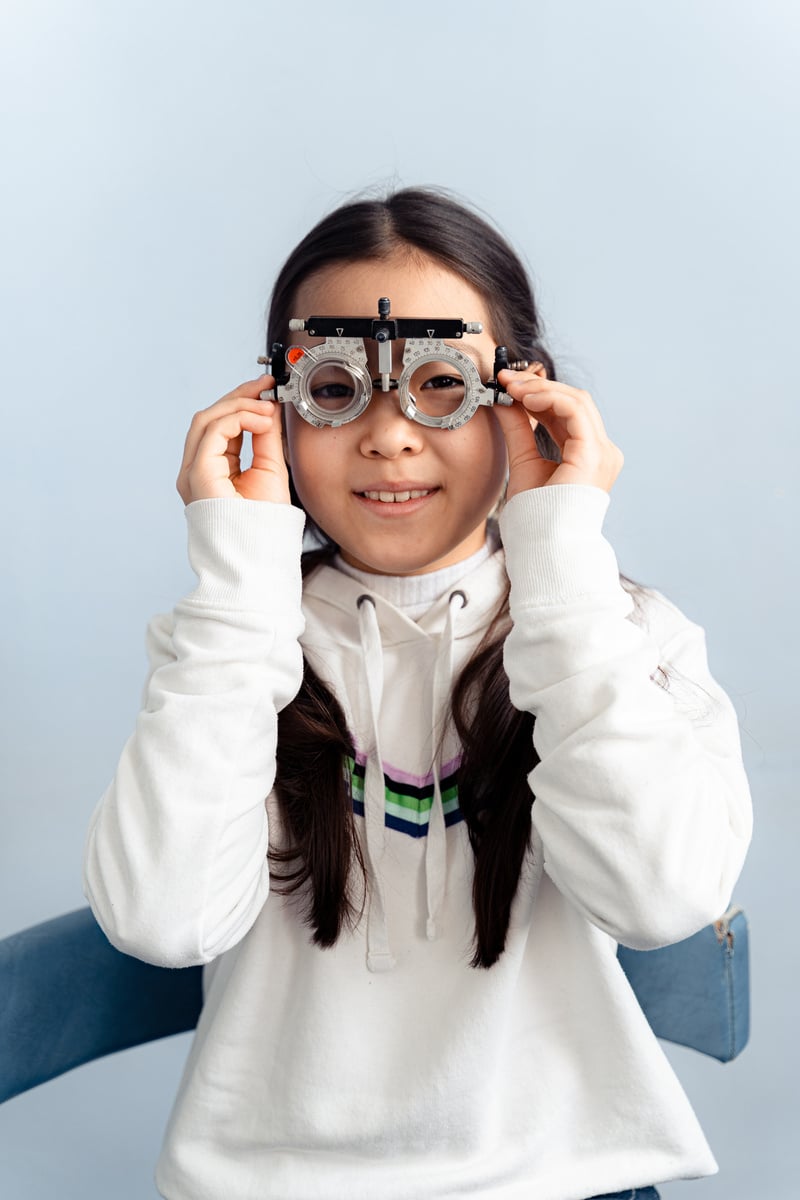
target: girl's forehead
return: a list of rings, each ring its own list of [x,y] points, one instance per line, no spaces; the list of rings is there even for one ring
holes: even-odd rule
[[[460,317],[465,320],[487,322],[486,304],[475,288],[458,274],[434,260],[418,255],[403,254],[391,258],[330,264],[306,278],[297,290],[292,316],[303,317],[310,315],[377,316],[379,297],[389,297],[392,317]]]

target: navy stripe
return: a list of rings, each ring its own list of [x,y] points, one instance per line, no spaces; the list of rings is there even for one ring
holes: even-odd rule
[[[421,825],[401,819],[387,812],[384,819],[386,827],[416,838],[427,837],[429,829],[429,822]],[[462,821],[464,817],[459,809],[445,816],[445,827],[450,827]],[[358,814],[358,810],[354,804],[354,811],[359,815],[363,815],[363,805],[361,806],[362,812]]]
[[[428,822],[422,825],[402,819],[390,813],[385,813],[385,826],[394,830],[416,838],[425,837],[428,832]],[[445,815],[445,824],[448,828],[459,823],[464,819],[459,808]],[[364,803],[353,798],[353,812],[360,817],[365,817]]]

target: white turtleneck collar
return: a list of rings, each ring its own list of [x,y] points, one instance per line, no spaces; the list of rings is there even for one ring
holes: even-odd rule
[[[332,563],[338,570],[361,583],[371,592],[380,596],[412,620],[416,621],[427,612],[440,597],[473,570],[487,560],[495,548],[489,535],[481,548],[468,558],[436,571],[417,575],[402,576],[374,574],[348,565],[338,553]]]

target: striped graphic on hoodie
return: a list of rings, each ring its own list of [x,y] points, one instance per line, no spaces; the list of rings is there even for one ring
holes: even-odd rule
[[[434,792],[433,772],[416,776],[384,762],[385,822],[387,827],[416,838],[427,836]],[[440,783],[445,824],[450,827],[463,819],[458,803],[457,772],[460,760],[460,756],[441,766]],[[345,757],[345,774],[349,784],[354,813],[364,817],[364,783],[366,756],[358,752],[354,757]]]

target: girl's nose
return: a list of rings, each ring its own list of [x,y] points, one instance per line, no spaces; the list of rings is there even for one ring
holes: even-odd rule
[[[360,446],[361,453],[368,457],[382,457],[390,459],[420,452],[424,445],[424,427],[404,416],[400,408],[396,389],[384,394],[375,388],[366,410],[358,420],[361,435]]]

